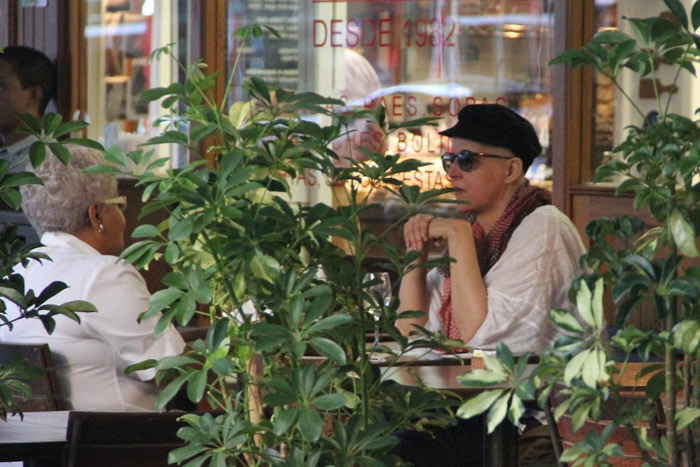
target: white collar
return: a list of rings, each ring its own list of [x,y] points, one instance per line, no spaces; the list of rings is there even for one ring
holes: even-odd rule
[[[47,247],[54,247],[74,249],[85,253],[101,255],[101,253],[85,242],[73,235],[62,232],[45,232],[41,238],[41,243]]]
[[[12,155],[16,155],[30,147],[38,139],[33,135],[29,135],[9,146],[0,147],[0,151],[5,152]]]

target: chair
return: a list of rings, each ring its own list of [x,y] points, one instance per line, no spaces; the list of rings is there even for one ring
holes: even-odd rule
[[[177,420],[184,413],[127,413],[105,412],[84,412],[76,411],[69,414],[67,437],[69,443],[63,467],[116,467],[127,466],[154,467],[167,466],[168,452],[185,445],[176,435],[177,430],[184,425]]]
[[[22,357],[28,364],[40,368],[43,376],[24,381],[31,387],[31,395],[29,399],[15,401],[22,412],[67,410],[65,401],[59,385],[48,344],[39,344],[33,345],[0,343],[0,364],[7,364],[16,357]]]

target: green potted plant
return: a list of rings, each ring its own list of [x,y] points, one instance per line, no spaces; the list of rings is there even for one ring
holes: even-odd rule
[[[18,319],[40,319],[47,333],[51,334],[55,325],[54,316],[63,315],[80,322],[78,313],[96,311],[92,305],[84,301],[74,301],[58,305],[49,304],[50,299],[67,287],[64,283],[57,281],[53,282],[42,291],[26,290],[22,277],[12,269],[18,264],[26,264],[31,261],[50,261],[45,254],[33,251],[39,244],[26,244],[24,240],[18,237],[16,227],[10,224],[5,224],[0,232],[0,298],[15,303],[22,312],[21,317],[12,319],[6,317],[6,301],[0,301],[0,326],[6,326],[12,329],[13,323]],[[40,122],[28,114],[21,115],[28,133],[35,133],[39,138],[31,148],[29,157],[33,166],[37,167],[47,157],[59,157],[64,163],[68,162],[70,155],[56,138],[63,137],[64,141],[95,147],[96,143],[78,138],[64,138],[72,133],[88,125],[83,122],[63,122],[59,114],[48,114]],[[30,366],[22,358],[18,358],[0,365],[0,419],[5,420],[8,414],[22,414],[17,400],[28,398],[31,394],[30,386],[24,381],[41,376],[37,368]],[[18,187],[29,184],[42,184],[41,180],[30,172],[9,173],[10,165],[7,160],[0,160],[0,199],[5,206],[15,210],[20,210],[22,199]]]
[[[455,399],[425,387],[404,388],[384,378],[370,358],[371,351],[390,351],[381,344],[367,342],[376,327],[400,345],[399,355],[414,346],[449,346],[455,344],[435,335],[411,344],[395,330],[397,302],[368,291],[378,280],[365,278],[365,264],[370,252],[383,251],[384,267],[401,277],[419,253],[406,256],[384,240],[385,233],[371,233],[358,222],[364,211],[376,208],[360,185],[370,192],[385,188],[405,207],[406,217],[442,201],[448,190],[421,191],[398,181],[402,173],[418,169],[420,162],[357,148],[362,157],[348,162],[350,167],[339,167],[329,143],[342,136],[354,118],[372,119],[386,135],[400,127],[388,121],[383,108],[334,113],[344,103],[311,93],[274,89],[255,77],[242,84],[251,100],[226,107],[227,97],[216,103],[209,92],[215,78],[204,74],[202,64],[186,67],[179,63],[186,82],[146,91],[145,100],[160,100],[168,115],[160,121],[164,131],[137,151],[127,153],[117,148],[107,148],[104,156],[111,165],[91,170],[134,175],[144,190],[144,215],[157,210],[165,213],[165,220],[157,225],[141,225],[132,235],[141,239],[123,252],[123,258],[140,267],[161,256],[173,270],[162,280],[166,288],[154,294],[145,318],[162,312],[160,328],[173,321],[183,326],[199,315],[210,325],[206,338],[197,341],[181,356],[146,362],[132,369],[156,366],[158,383],[166,385],[157,403],[161,409],[182,388],[191,400],[224,412],[218,416],[185,414],[187,425],[179,434],[189,445],[170,454],[170,461],[198,465],[208,460],[219,466],[242,461],[250,465],[381,465],[395,461],[391,454],[397,430],[449,424]],[[289,180],[312,169],[332,183],[347,183],[347,203],[302,205],[291,201]],[[185,167],[163,170],[147,146],[155,144],[176,144],[200,158]],[[264,27],[250,26],[236,32],[239,41],[262,34]],[[169,46],[155,51],[151,57],[175,57]],[[430,118],[403,123],[402,128],[432,123]],[[350,255],[331,240],[334,236],[346,242]],[[227,82],[227,90],[241,83]],[[206,154],[198,153],[207,141]]]
[[[598,169],[594,180],[601,181],[612,175],[623,176],[616,193],[633,192],[633,208],[644,210],[651,222],[635,217],[593,220],[586,229],[592,245],[581,261],[590,271],[572,284],[571,298],[577,302],[578,316],[554,309],[550,317],[569,334],[558,342],[554,349],[541,356],[539,366],[527,377],[505,347],[500,347],[497,356],[486,360],[486,369],[463,376],[462,384],[504,383],[507,387],[465,402],[458,415],[469,416],[489,410],[490,429],[507,416],[516,423],[522,410],[522,400],[535,399],[548,414],[552,428],[555,420],[569,412],[574,431],[602,417],[606,403],[616,408],[609,428],[588,432],[581,442],[566,449],[558,460],[576,465],[609,465],[624,455],[619,445],[607,443],[616,430],[623,429],[626,438],[636,443],[639,459],[649,465],[699,465],[698,438],[700,431],[700,358],[700,318],[698,302],[700,295],[700,269],[692,259],[698,257],[697,239],[700,232],[700,185],[696,182],[700,171],[700,125],[697,120],[668,112],[670,97],[663,100],[657,88],[658,119],[650,122],[618,82],[623,68],[653,79],[660,61],[677,66],[676,81],[681,73],[695,73],[700,38],[694,33],[700,25],[700,2],[695,2],[688,12],[679,0],[664,0],[675,21],[660,18],[628,18],[636,37],[614,30],[600,32],[580,50],[567,51],[551,62],[590,67],[610,78],[638,112],[642,126],[629,126],[625,140],[613,151],[618,157]],[[633,357],[647,363],[636,377],[646,379],[643,398],[630,399],[620,378]],[[652,303],[662,329],[646,332],[626,324],[629,314],[637,312],[641,303]],[[603,305],[604,290],[610,293],[614,303],[616,324],[622,329],[610,339],[606,338]],[[554,414],[548,407],[553,388],[561,388]],[[665,420],[665,427],[654,424],[655,419]]]

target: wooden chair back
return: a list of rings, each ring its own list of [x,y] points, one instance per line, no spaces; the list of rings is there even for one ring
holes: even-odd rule
[[[74,411],[69,414],[67,437],[69,444],[64,463],[64,467],[86,467],[90,466],[113,467],[131,466],[148,467],[166,467],[169,452],[184,445],[184,441],[176,436],[177,430],[186,424],[178,422],[178,418],[184,413],[128,413],[106,412],[88,412]]]
[[[31,387],[31,395],[29,399],[15,401],[22,412],[66,410],[66,404],[58,382],[49,347],[46,343],[33,345],[0,343],[0,364],[5,364],[17,357],[23,358],[28,364],[40,368],[42,372],[40,377],[24,381]]]

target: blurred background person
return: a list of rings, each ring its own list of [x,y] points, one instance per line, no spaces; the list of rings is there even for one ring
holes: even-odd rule
[[[29,149],[36,138],[19,131],[23,126],[18,114],[27,113],[38,119],[41,119],[49,103],[56,93],[57,72],[54,64],[42,53],[32,48],[20,46],[5,47],[4,52],[0,53],[0,159],[8,160],[10,164],[10,172],[22,171],[27,166]]]
[[[81,323],[57,315],[55,331],[49,336],[39,320],[22,320],[15,322],[12,330],[2,326],[0,333],[0,342],[34,344],[47,343],[52,351],[59,380],[70,409],[94,411],[153,411],[159,390],[150,380],[155,376],[155,369],[139,371],[127,376],[123,373],[127,366],[148,359],[157,359],[182,353],[185,343],[172,324],[157,338],[154,333],[157,317],[138,323],[138,316],[148,309],[150,295],[143,279],[135,268],[117,259],[124,247],[125,219],[122,212],[126,205],[126,198],[118,195],[116,179],[108,175],[80,173],[84,168],[105,162],[98,151],[77,146],[67,146],[71,154],[70,163],[67,167],[51,154],[42,165],[34,171],[45,184],[22,186],[23,209],[41,238],[43,246],[37,250],[49,256],[51,261],[32,261],[25,267],[18,265],[16,269],[24,278],[27,290],[41,291],[55,280],[64,282],[69,286],[50,300],[58,304],[74,300],[86,300],[97,308],[97,313],[80,313]],[[17,317],[20,311],[13,303],[6,301],[9,320]]]
[[[345,72],[344,87],[334,94],[340,93],[339,98],[345,102],[348,109],[372,109],[376,107],[378,99],[372,100],[370,95],[381,88],[381,84],[378,75],[368,60],[359,53],[346,47],[344,51]],[[376,152],[382,152],[385,146],[382,140],[383,134],[381,130],[374,122],[363,119],[357,119],[342,130],[344,134],[333,142],[331,148],[337,153],[340,159],[336,162],[338,166],[346,167],[350,165],[348,159],[359,160],[366,159],[356,147],[363,147]]]

